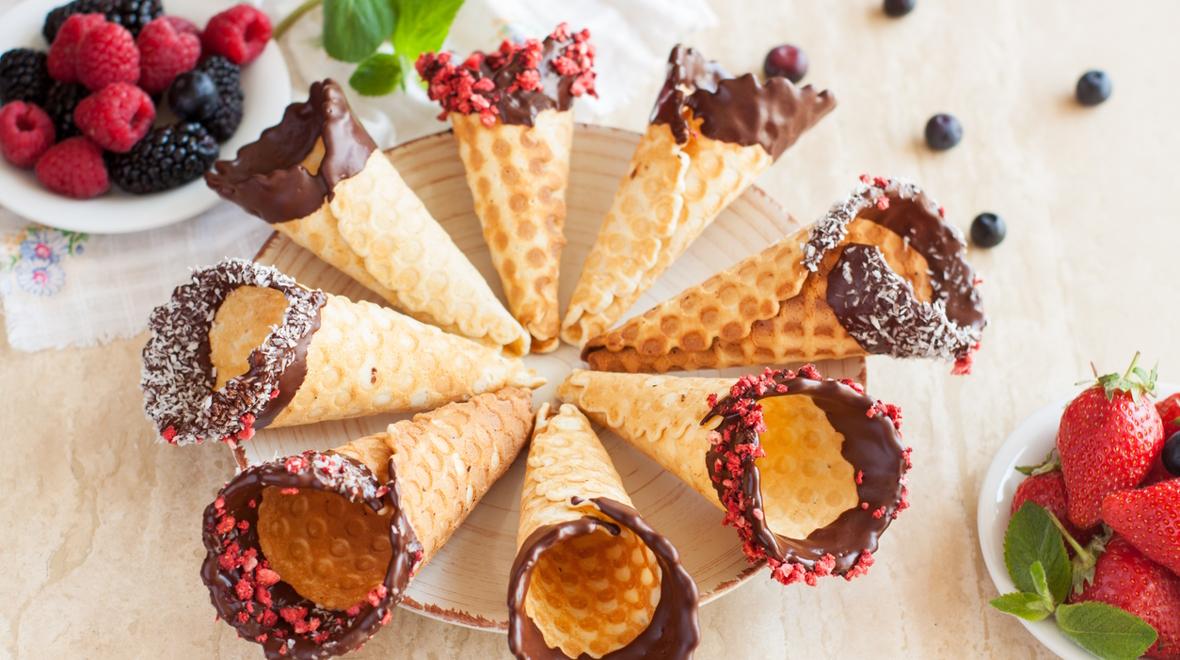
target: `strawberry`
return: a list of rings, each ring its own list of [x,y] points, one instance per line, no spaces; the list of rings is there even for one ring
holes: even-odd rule
[[[1032,501],[1053,514],[1063,525],[1068,533],[1081,545],[1088,543],[1092,534],[1092,530],[1081,530],[1068,520],[1068,500],[1063,475],[1059,469],[1047,472],[1037,473],[1021,482],[1014,495],[1011,511],[1014,515],[1026,501]]]
[[[1115,493],[1105,498],[1101,509],[1103,518],[1109,526],[1126,539],[1145,555],[1180,576],[1180,480],[1172,479],[1145,488]]]
[[[1154,368],[1150,373],[1136,366],[1139,357],[1138,353],[1125,374],[1110,374],[1099,377],[1096,384],[1085,390],[1067,405],[1061,420],[1056,441],[1067,491],[1069,520],[1082,530],[1100,523],[1102,500],[1111,493],[1136,487],[1148,473],[1164,442],[1162,421],[1150,398],[1154,391],[1156,373]]]
[[[1116,536],[1107,543],[1105,551],[1098,557],[1092,580],[1081,591],[1070,596],[1070,602],[1098,601],[1123,609],[1141,618],[1154,628],[1158,634],[1158,640],[1147,652],[1146,657],[1171,660],[1180,660],[1180,578],[1142,555],[1138,550],[1123,538]]]
[[[1164,425],[1164,436],[1168,437],[1180,430],[1180,392],[1171,395],[1156,404],[1156,408]]]

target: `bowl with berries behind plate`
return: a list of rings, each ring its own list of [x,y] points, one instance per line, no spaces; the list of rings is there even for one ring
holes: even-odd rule
[[[1009,524],[1013,499],[1018,487],[1027,478],[1017,467],[1041,465],[1055,446],[1060,419],[1067,405],[1082,390],[1080,385],[1070,393],[1032,413],[1014,429],[997,452],[983,480],[977,506],[977,523],[981,549],[986,566],[999,595],[1019,591],[1004,564],[1005,536]],[[1095,657],[1062,633],[1052,616],[1040,621],[1019,620],[1032,635],[1048,649],[1060,657],[1069,660],[1089,660]],[[1162,383],[1156,385],[1155,401],[1159,402],[1180,391],[1180,384]]]
[[[195,159],[203,163],[215,147],[223,157],[234,155],[239,147],[255,139],[263,129],[277,122],[290,99],[290,84],[286,66],[276,43],[270,42],[256,58],[240,66],[241,121],[232,132],[225,129],[226,123],[211,119],[204,122],[214,127],[201,132],[183,124],[167,105],[167,90],[151,94],[157,113],[152,130],[135,146],[141,154],[131,165],[127,154],[113,162],[109,153],[104,160],[111,183],[109,192],[89,199],[75,199],[52,192],[40,182],[32,169],[19,168],[0,157],[0,189],[5,190],[2,206],[24,218],[53,227],[91,233],[125,233],[169,225],[198,215],[217,203],[218,198],[193,171],[179,172],[173,178],[144,174],[155,169],[139,165],[149,158],[163,158],[170,144],[178,143],[200,155],[188,162],[191,171]],[[234,6],[231,0],[82,0],[82,12],[96,11],[136,34],[149,20],[160,15],[180,18],[203,30],[212,17]],[[0,19],[0,55],[19,48],[47,53],[51,45],[43,32],[58,30],[70,12],[62,0],[26,0],[4,13]],[[70,109],[90,92],[74,84],[56,84],[49,80],[43,97],[31,102],[46,106],[57,138],[69,138],[77,128],[69,126]],[[210,69],[211,77],[226,85],[225,68],[210,60],[206,51],[199,66]],[[133,191],[120,189],[112,168],[123,167],[118,179]],[[176,176],[191,181],[156,192],[176,182]]]

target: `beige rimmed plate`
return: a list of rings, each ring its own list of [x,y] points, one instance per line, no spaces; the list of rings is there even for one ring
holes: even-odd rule
[[[503,479],[498,482],[435,558],[414,578],[402,606],[427,616],[466,627],[503,632],[507,626],[507,577],[514,557],[523,461],[519,459]],[[635,505],[648,522],[672,540],[700,589],[702,605],[728,593],[759,571],[745,560],[735,531],[721,526],[722,512],[613,434],[598,430]],[[640,136],[631,132],[579,124],[574,139],[565,233],[568,240],[562,259],[560,294],[563,310]],[[753,186],[734,202],[637,303],[630,315],[642,311],[771,244],[800,225],[759,188]],[[481,232],[453,137],[446,131],[404,144],[387,152],[399,172],[502,298],[502,290]],[[262,430],[245,447],[237,461],[252,464],[309,449],[328,449],[365,435],[384,431],[388,423],[408,416],[386,415],[291,428]],[[255,259],[272,264],[304,284],[353,298],[381,302],[375,295],[282,236],[274,234]],[[534,394],[534,405],[554,400],[556,387],[573,368],[584,367],[576,348],[564,345],[551,354],[527,356],[524,361],[549,381]],[[865,361],[859,358],[819,364],[826,376],[865,379]],[[759,369],[750,368],[688,372],[683,375],[738,375]]]

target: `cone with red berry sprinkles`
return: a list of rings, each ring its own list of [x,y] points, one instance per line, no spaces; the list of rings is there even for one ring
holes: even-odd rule
[[[145,394],[145,411],[167,442],[180,445],[220,439],[231,444],[250,439],[259,428],[288,426],[381,413],[423,410],[508,386],[538,387],[543,381],[517,358],[508,358],[491,348],[426,325],[390,309],[305,288],[276,269],[244,260],[228,259],[219,264],[194,271],[191,282],[176,288],[169,302],[156,308],[149,321],[151,335],[143,352],[144,363],[141,386]]]
[[[698,590],[670,541],[651,528],[634,508],[613,465],[586,418],[574,406],[564,405],[552,416],[546,403],[539,413],[529,452],[522,491],[517,554],[509,579],[509,649],[519,658],[690,657],[700,638],[697,611]]]
[[[760,84],[751,74],[731,78],[716,62],[709,61],[692,49],[677,45],[670,55],[666,82],[657,99],[646,133],[637,147],[577,283],[562,326],[562,339],[579,347],[612,327],[672,262],[678,258],[706,227],[794,142],[835,107],[835,99],[828,91],[818,92],[810,86],[797,87],[785,78],[773,77]]]
[[[275,229],[390,302],[393,306],[419,320],[520,356],[529,350],[529,335],[501,304],[483,278],[390,163],[352,113],[342,90],[334,81],[328,80],[312,84],[308,101],[289,105],[280,124],[265,130],[257,141],[240,149],[234,161],[218,161],[206,176],[207,184],[222,196],[271,224]]]
[[[414,574],[434,556],[497,479],[503,475],[527,441],[532,419],[529,390],[509,388],[437,409],[391,425],[386,433],[365,437],[329,452],[308,452],[248,468],[227,484],[204,513],[204,542],[207,552],[201,573],[219,617],[235,628],[240,636],[262,645],[267,657],[324,658],[357,649],[387,622]]]
[[[965,244],[957,229],[943,220],[943,209],[913,184],[866,176],[848,199],[835,205],[824,218],[605,334],[590,340],[582,355],[595,370],[657,372],[846,358],[870,354],[954,360],[954,373],[968,373],[986,323],[978,287],[980,281],[966,260]]]
[[[839,575],[849,580],[868,571],[880,536],[906,506],[905,474],[910,467],[909,450],[901,445],[899,409],[866,396],[858,383],[825,379],[809,364],[798,371],[780,370],[734,379],[688,378],[576,370],[559,388],[558,397],[581,408],[590,419],[610,429],[677,476],[725,512],[724,524],[736,528],[750,562],[767,561],[775,579],[785,584],[802,581],[813,586],[819,576]]]
[[[497,52],[475,52],[459,63],[451,52],[422,54],[417,63],[418,74],[429,83],[428,94],[444,108],[440,119],[450,119],[483,231],[513,315],[531,334],[533,352],[554,351],[559,344],[558,275],[564,239],[563,230],[574,124],[572,107],[575,97],[595,94],[594,52],[587,29],[572,33],[564,22],[542,41],[531,39],[518,43],[505,40]]]

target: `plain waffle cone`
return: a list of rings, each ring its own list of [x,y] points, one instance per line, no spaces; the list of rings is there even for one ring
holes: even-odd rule
[[[700,424],[710,410],[709,395],[725,396],[737,379],[715,378],[687,378],[574,370],[558,389],[559,400],[577,406],[594,422],[611,430],[682,480],[717,506],[721,505],[707,471],[705,455],[710,447],[709,428]]]
[[[510,354],[522,355],[529,351],[529,336],[496,298],[487,283],[382,153],[374,152],[360,173],[338,182],[328,208],[337,221],[339,233],[350,248],[363,262],[365,268],[379,284],[393,292],[395,306],[422,321],[490,345],[501,346]]]
[[[583,354],[593,369],[632,372],[659,372],[763,364],[776,364],[855,357],[869,353],[843,328],[827,301],[828,277],[843,249],[831,250],[814,274],[803,266],[803,246],[810,228],[804,228],[761,252],[742,261],[588,343]],[[919,299],[929,302],[932,292],[926,260],[899,235],[875,223],[859,220],[852,222],[845,242],[878,246],[891,268],[912,284]]]
[[[677,143],[667,124],[651,124],[638,145],[578,281],[562,326],[562,339],[579,346],[610,328],[728,205],[742,193],[774,160],[760,145],[745,146],[718,141],[696,133],[684,146]]]
[[[451,113],[450,117],[474,201],[474,206],[512,313],[531,335],[533,352],[547,352],[557,348],[559,341],[558,280],[561,252],[565,242],[563,232],[574,123],[572,111],[547,110],[538,114],[532,126],[497,123],[486,127],[478,114]]]

